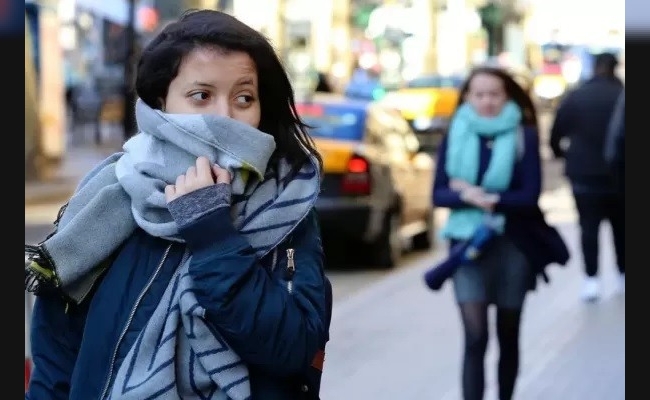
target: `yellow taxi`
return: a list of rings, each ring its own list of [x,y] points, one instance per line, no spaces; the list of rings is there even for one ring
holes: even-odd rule
[[[457,104],[460,90],[463,80],[463,76],[424,75],[407,82],[402,88],[386,94],[382,101],[399,110],[415,133],[423,151],[435,152],[443,135],[447,130],[453,113]]]
[[[309,131],[324,162],[324,173],[321,193],[315,207],[318,212],[325,245],[347,243],[362,263],[378,267],[394,267],[406,249],[426,249],[433,245],[435,227],[432,200],[432,189],[434,173],[434,162],[432,156],[419,151],[419,143],[414,133],[398,111],[376,101],[352,100],[333,95],[320,95],[309,101],[297,104],[297,110],[302,119],[313,128]]]

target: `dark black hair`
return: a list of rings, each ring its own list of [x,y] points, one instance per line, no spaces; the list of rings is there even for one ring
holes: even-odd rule
[[[302,147],[317,158],[321,170],[322,161],[307,130],[308,126],[299,118],[295,105],[294,93],[288,76],[271,44],[263,35],[232,16],[215,10],[187,10],[178,20],[167,25],[143,50],[138,64],[135,88],[139,98],[154,109],[162,109],[161,99],[165,99],[170,83],[177,76],[182,60],[194,49],[207,46],[212,46],[228,51],[243,51],[251,57],[257,67],[261,114],[259,129],[273,136],[276,142],[274,158],[285,157],[296,168],[301,167],[308,157]]]
[[[510,100],[514,102],[520,107],[522,114],[522,124],[526,126],[533,126],[538,128],[538,123],[536,110],[534,104],[529,95],[506,70],[497,67],[485,66],[481,66],[473,69],[468,76],[461,87],[458,102],[456,109],[462,105],[469,90],[472,79],[479,74],[487,74],[499,78],[503,83],[506,94]]]
[[[618,64],[618,60],[614,54],[606,52],[598,54],[594,56],[594,72],[597,73],[614,76],[615,70]]]

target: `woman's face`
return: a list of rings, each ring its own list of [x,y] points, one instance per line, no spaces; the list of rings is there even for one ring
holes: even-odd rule
[[[217,48],[199,47],[188,53],[181,63],[177,76],[170,83],[167,95],[163,103],[163,110],[168,113],[187,114],[210,114],[232,118],[257,128],[259,125],[261,112],[259,98],[257,72],[255,63],[247,53],[238,51],[231,51],[227,52]]]
[[[508,99],[507,94],[505,90],[504,83],[499,77],[486,73],[478,73],[471,79],[465,99],[476,111],[480,115],[486,117],[493,117],[498,116]]]

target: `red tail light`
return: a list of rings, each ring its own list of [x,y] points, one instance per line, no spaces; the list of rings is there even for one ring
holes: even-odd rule
[[[368,164],[366,160],[362,158],[358,157],[354,157],[349,160],[347,169],[349,173],[367,173],[368,171]]]
[[[342,193],[348,195],[369,195],[371,191],[371,186],[369,164],[367,160],[360,156],[352,156],[348,162],[347,171],[343,177],[341,189]]]

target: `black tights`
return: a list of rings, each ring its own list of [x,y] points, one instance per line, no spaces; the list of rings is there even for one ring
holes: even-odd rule
[[[486,303],[466,303],[460,305],[461,314],[465,333],[465,344],[462,377],[463,400],[483,400],[485,383],[484,360],[488,342],[488,308]],[[512,400],[519,363],[519,333],[521,314],[521,309],[505,309],[497,308],[497,333],[500,351],[498,367],[499,400]]]

